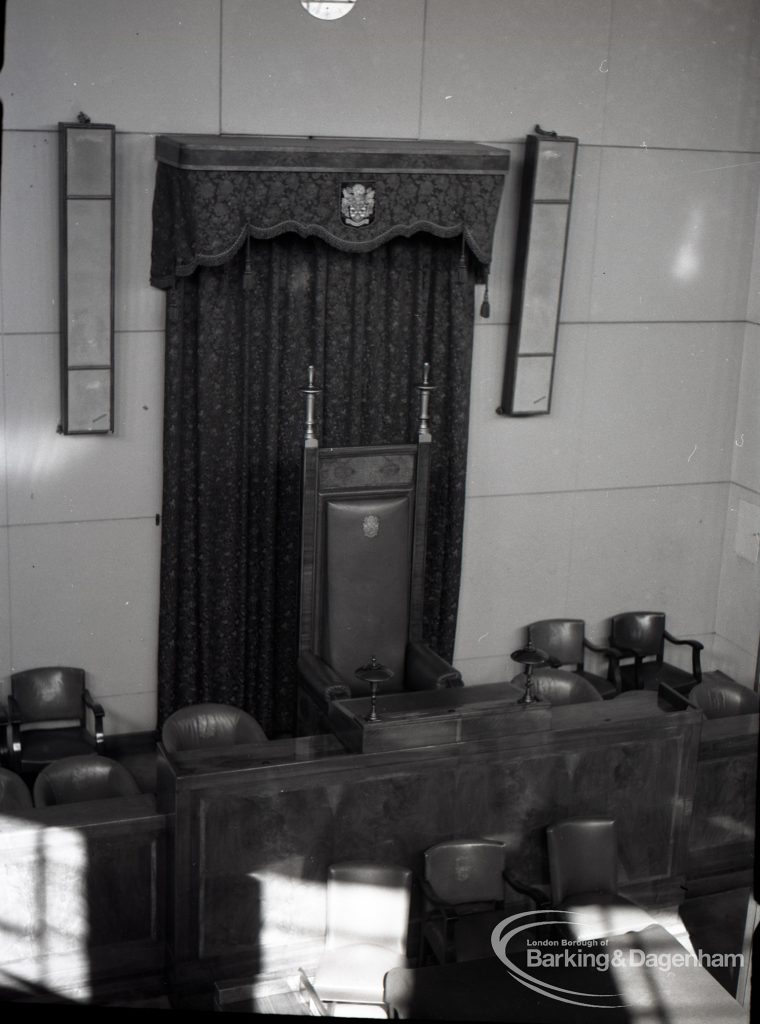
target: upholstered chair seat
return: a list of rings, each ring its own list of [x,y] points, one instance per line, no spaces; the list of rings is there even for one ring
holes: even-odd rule
[[[560,669],[555,669],[542,666],[532,671],[533,693],[543,701],[555,706],[598,701],[604,699],[597,689],[589,681],[574,673]],[[524,691],[525,673],[520,673],[511,680],[511,687],[521,695]]]

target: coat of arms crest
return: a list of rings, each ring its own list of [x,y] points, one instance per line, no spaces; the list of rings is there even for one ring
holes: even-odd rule
[[[372,186],[361,182],[343,184],[341,198],[341,218],[343,223],[355,227],[361,227],[369,225],[374,219],[375,190]]]

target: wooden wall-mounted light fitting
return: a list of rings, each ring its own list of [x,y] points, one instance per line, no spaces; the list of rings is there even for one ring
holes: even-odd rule
[[[115,166],[115,125],[93,123],[81,113],[77,122],[59,124],[60,224],[60,290],[61,434],[113,433],[114,363],[114,220]]]
[[[535,134],[526,135],[526,143],[507,354],[501,404],[497,411],[501,415],[522,416],[545,414],[550,411],[559,317],[578,140],[543,131],[536,125]]]

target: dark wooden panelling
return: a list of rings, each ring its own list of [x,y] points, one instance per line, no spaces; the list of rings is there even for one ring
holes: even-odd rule
[[[553,730],[360,756],[315,746],[312,759],[307,739],[269,744],[241,753],[210,754],[167,761],[162,776],[165,785],[173,784],[177,826],[173,863],[175,882],[174,915],[169,938],[176,984],[193,984],[199,970],[217,979],[250,973],[292,972],[318,954],[324,931],[324,879],[330,862],[362,858],[402,863],[419,870],[424,849],[449,836],[478,835],[502,839],[508,846],[511,872],[532,883],[548,884],[544,834],[547,823],[565,816],[595,814],[615,816],[620,826],[623,888],[641,897],[671,899],[681,894],[686,872],[686,835],[694,783],[701,714],[690,710],[668,713],[603,702],[553,711]],[[299,743],[299,761],[275,764],[289,743]]]
[[[757,755],[760,716],[753,714],[704,721],[699,745],[697,778],[689,838],[688,877],[696,883],[703,883],[708,876],[748,870],[754,862],[755,842]]]
[[[2,865],[2,895],[0,915],[0,962],[5,982],[34,982],[55,993],[82,987],[94,989],[101,980],[116,977],[143,977],[161,975],[164,969],[165,817],[156,813],[154,797],[140,796],[30,810],[21,815],[0,815],[0,861]]]

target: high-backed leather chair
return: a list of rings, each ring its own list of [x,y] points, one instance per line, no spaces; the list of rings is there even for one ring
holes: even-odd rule
[[[532,671],[532,691],[535,696],[548,703],[557,706],[600,701],[604,699],[596,688],[585,678],[565,670],[548,668],[541,666]],[[524,692],[525,675],[521,672],[511,680],[510,686],[519,697]]]
[[[28,669],[11,674],[11,693],[7,699],[12,733],[10,767],[17,771],[32,774],[59,758],[102,751],[104,742],[103,721],[105,715],[102,705],[94,701],[85,684],[85,672],[82,668],[55,666]],[[93,730],[88,727],[88,711],[93,719]]]
[[[554,823],[546,828],[552,906],[567,913],[566,929],[579,941],[636,931],[655,923],[654,917],[618,892],[618,846],[615,820],[606,818],[575,818]]]
[[[299,639],[298,729],[302,735],[326,730],[330,701],[369,695],[370,685],[356,676],[356,670],[376,660],[387,672],[377,687],[377,694],[463,685],[460,673],[422,640],[428,490],[431,438],[427,428],[427,376],[420,387],[423,403],[417,444],[320,449],[313,431],[313,398],[318,393],[310,373],[302,468],[302,516]]]
[[[565,618],[555,618],[533,622],[527,626],[527,638],[538,649],[547,654],[549,665],[554,668],[568,668],[591,683],[604,699],[610,699],[617,695],[620,689],[620,679],[616,678],[617,662],[615,655],[608,647],[597,645],[588,640],[585,634],[585,622],[581,619]],[[584,663],[586,650],[606,656],[608,663],[607,677],[601,676],[586,669]]]
[[[23,779],[16,773],[0,766],[0,813],[13,813],[22,812],[32,808],[33,804],[31,793]]]
[[[623,689],[656,689],[660,683],[665,683],[681,694],[686,694],[702,679],[700,653],[704,647],[701,642],[691,639],[678,638],[666,630],[666,613],[641,611],[620,613],[611,618],[609,642],[611,647],[620,652],[621,660],[630,660],[630,664],[621,664],[619,669]],[[665,641],[675,645],[691,647],[691,671],[686,671],[664,661]]]
[[[702,709],[707,719],[730,717],[745,714],[757,714],[760,710],[760,699],[754,691],[727,677],[721,678],[705,678],[689,692],[688,699]]]
[[[186,706],[176,711],[167,718],[162,727],[161,740],[166,751],[171,752],[263,742],[267,740],[266,734],[256,719],[238,707],[211,702]]]
[[[35,780],[33,789],[34,805],[40,807],[139,795],[140,791],[138,784],[126,768],[118,762],[103,756],[81,755],[59,759],[42,769]]]
[[[393,967],[409,965],[406,958],[411,900],[412,872],[406,868],[375,863],[346,862],[332,865],[328,869],[326,892],[326,923],[325,946],[312,981],[304,970],[300,971],[301,986],[308,994],[314,1006],[323,1014],[329,1005],[336,1016],[354,1015],[365,1016],[369,1006],[381,1011],[384,1003],[384,976]]]

